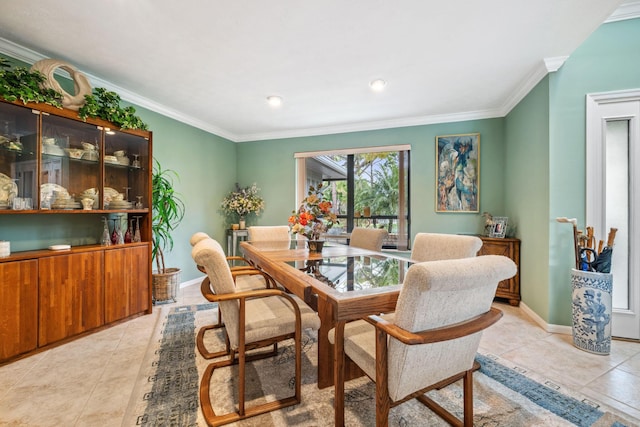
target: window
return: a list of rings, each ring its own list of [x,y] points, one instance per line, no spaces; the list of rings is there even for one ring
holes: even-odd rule
[[[305,197],[310,186],[316,187],[322,182],[325,189],[325,198],[332,201],[334,209],[340,220],[340,224],[329,232],[337,237],[346,237],[354,227],[364,227],[385,228],[390,234],[383,247],[404,250],[408,249],[409,221],[409,146],[392,146],[327,152],[297,153],[298,163],[298,201]]]

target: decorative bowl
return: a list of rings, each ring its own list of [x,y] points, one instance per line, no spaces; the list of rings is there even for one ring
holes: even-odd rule
[[[75,148],[65,148],[64,150],[68,153],[69,157],[74,159],[78,159],[82,158],[84,151],[83,149]]]

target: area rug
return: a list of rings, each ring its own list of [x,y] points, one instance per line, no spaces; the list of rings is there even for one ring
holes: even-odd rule
[[[212,304],[167,308],[166,318],[150,346],[123,425],[160,426],[206,426],[198,402],[199,377],[208,364],[195,349],[195,337],[199,328],[217,321],[217,308]],[[538,377],[534,378],[502,364],[497,356],[478,354],[477,359],[483,368],[474,375],[474,426],[553,426],[618,427],[638,425],[638,421],[615,413],[602,405]],[[304,333],[302,369],[302,404],[245,420],[233,425],[257,427],[296,426],[333,426],[333,388],[320,390],[316,387],[317,337],[312,333]],[[293,341],[280,346],[278,357],[251,362],[247,367],[247,406],[291,395],[293,384]],[[347,382],[345,390],[345,426],[375,426],[375,387],[366,377]],[[234,410],[237,390],[237,366],[215,370],[211,383],[211,396],[217,414]],[[392,409],[389,425],[401,427],[412,426],[446,426],[447,424],[418,402],[410,401]],[[442,390],[429,392],[429,396],[456,415],[461,416],[462,386],[460,381]],[[208,332],[206,343],[211,348],[223,345],[223,337],[219,331]]]

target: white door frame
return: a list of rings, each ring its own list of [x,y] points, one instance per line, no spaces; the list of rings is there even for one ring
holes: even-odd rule
[[[613,308],[612,331],[613,336],[635,339],[640,339],[640,264],[637,260],[640,253],[640,244],[637,235],[640,231],[640,221],[635,220],[640,214],[640,141],[640,89],[632,90],[590,94],[586,98],[586,223],[594,227],[595,234],[605,240],[608,232],[606,228],[606,157],[605,157],[607,122],[617,120],[629,120],[629,240],[629,271],[628,308]],[[616,293],[616,281],[614,277],[613,292]]]

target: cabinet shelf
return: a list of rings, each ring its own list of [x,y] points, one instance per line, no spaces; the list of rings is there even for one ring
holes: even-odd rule
[[[5,215],[31,215],[42,214],[46,215],[51,214],[81,214],[85,215],[108,214],[149,214],[149,208],[137,209],[97,209],[85,210],[81,209],[56,209],[24,210],[2,209],[0,210],[0,214]]]

